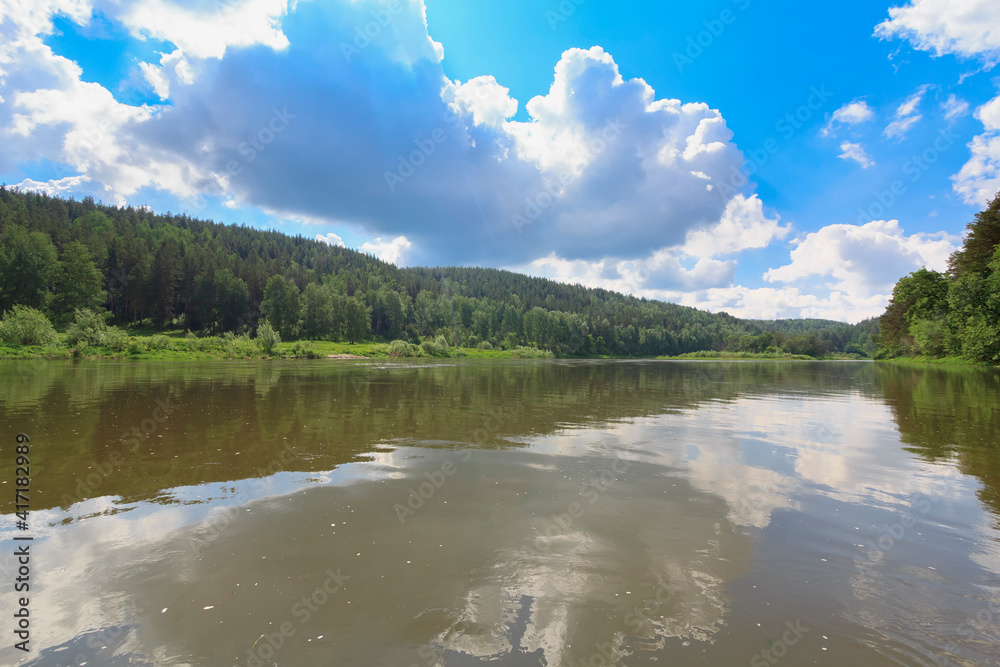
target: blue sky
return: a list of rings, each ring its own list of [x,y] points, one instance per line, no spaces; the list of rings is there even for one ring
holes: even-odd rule
[[[827,317],[852,321],[881,313],[897,278],[922,266],[942,269],[971,217],[1000,189],[1000,15],[987,0],[920,0],[840,4],[717,0],[701,3],[580,0],[321,0],[167,0],[127,5],[107,0],[0,1],[0,180],[20,187],[266,227],[347,244],[400,264],[497,266],[752,317]]]

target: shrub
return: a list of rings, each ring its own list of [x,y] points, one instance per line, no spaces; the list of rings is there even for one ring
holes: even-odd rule
[[[153,336],[146,342],[148,349],[152,351],[161,350],[172,350],[176,349],[175,343],[168,337],[162,334],[158,334]]]
[[[554,358],[554,354],[550,351],[545,351],[529,347],[520,346],[510,351],[511,357],[520,359],[541,358]]]
[[[261,351],[265,354],[270,356],[281,342],[280,334],[272,327],[269,321],[265,320],[257,329],[255,340]]]
[[[95,312],[89,309],[75,309],[74,314],[74,321],[67,329],[66,344],[73,348],[82,349],[89,347],[103,347],[123,352],[128,346],[128,336],[120,328],[109,326],[105,321],[111,314],[107,312]]]
[[[299,341],[292,346],[292,356],[299,358],[307,358],[311,359],[319,356],[317,352],[306,343]]]
[[[425,340],[420,347],[428,356],[448,356],[449,348],[449,344],[447,340],[444,336],[439,334],[433,341],[429,340]]]
[[[184,345],[186,349],[191,351],[204,350],[206,345],[205,341],[201,340],[194,332],[190,331],[186,334],[184,341]]]
[[[101,340],[101,346],[112,349],[117,352],[125,352],[129,350],[130,342],[130,338],[125,331],[116,327],[108,327],[104,333]]]
[[[254,356],[260,349],[256,341],[251,340],[247,334],[236,335],[232,332],[226,332],[222,338],[222,348],[227,355],[240,358]]]
[[[12,310],[4,313],[3,318],[0,322],[0,342],[12,345],[55,345],[57,341],[57,335],[50,321],[41,311],[27,306],[15,305]]]
[[[387,354],[391,357],[417,357],[422,356],[422,352],[421,348],[417,346],[402,340],[393,340],[386,348]]]

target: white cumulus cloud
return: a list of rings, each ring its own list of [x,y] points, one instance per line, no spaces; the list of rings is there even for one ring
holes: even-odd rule
[[[404,257],[407,251],[412,247],[412,243],[404,236],[399,236],[390,240],[385,240],[381,237],[377,238],[373,241],[362,244],[360,248],[361,251],[375,256],[385,262],[398,265],[404,261]]]
[[[749,249],[766,248],[773,240],[786,238],[791,226],[782,226],[778,217],[768,218],[763,209],[763,202],[757,195],[747,198],[737,194],[728,204],[719,222],[708,229],[700,229],[689,232],[682,249],[685,254],[693,257],[704,258],[736,254]]]
[[[909,40],[915,48],[932,52],[937,55],[952,54],[965,58],[980,57],[989,67],[1000,61],[1000,17],[995,0],[913,0],[907,5],[889,8],[889,18],[875,28],[875,35],[883,39],[900,38]]]
[[[320,234],[316,235],[315,240],[333,246],[345,246],[344,242],[340,236],[331,232],[324,235]]]
[[[985,130],[982,134],[975,136],[969,146],[971,158],[962,168],[959,173],[952,177],[955,189],[967,204],[983,206],[994,198],[1000,191],[1000,96],[997,96],[976,110],[976,118],[982,122]]]
[[[460,112],[472,113],[474,124],[500,126],[503,121],[515,115],[518,108],[518,101],[509,97],[509,89],[499,85],[493,76],[481,76],[471,79],[464,84],[456,83],[445,89],[444,98],[453,102]]]
[[[215,0],[197,4],[164,0],[147,0],[125,3],[98,0],[97,8],[120,21],[139,39],[149,38],[171,42],[186,55],[195,58],[222,58],[228,49],[260,45],[279,50],[288,46],[288,40],[280,27],[280,19],[288,10],[288,0]]]
[[[943,233],[917,233],[906,236],[896,220],[875,221],[862,225],[840,224],[829,225],[809,234],[792,250],[790,264],[766,271],[764,278],[767,282],[799,283],[813,277],[823,278],[826,287],[846,294],[853,298],[866,299],[879,295],[886,299],[899,277],[925,266],[934,270],[945,270],[949,255],[956,249],[959,239]]]

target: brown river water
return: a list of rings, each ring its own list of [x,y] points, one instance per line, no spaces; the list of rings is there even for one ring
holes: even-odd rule
[[[991,369],[914,367],[858,362],[459,361],[427,363],[325,360],[290,362],[119,363],[0,362],[0,637],[0,665],[245,666],[695,665],[1000,665],[1000,372]],[[16,435],[30,437],[30,506],[26,531],[15,526]],[[30,544],[30,593],[14,592],[19,566],[14,545]],[[29,652],[14,647],[21,596],[29,596]]]

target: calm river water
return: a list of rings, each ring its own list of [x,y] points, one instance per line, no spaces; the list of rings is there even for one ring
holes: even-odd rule
[[[0,363],[0,606],[0,663],[33,665],[280,666],[655,665],[984,665],[1000,661],[1000,371],[980,369],[903,367],[868,363],[587,361],[128,363]],[[14,649],[17,602],[15,536],[30,536],[30,653]],[[17,530],[15,513],[15,434],[31,437],[29,530]]]

